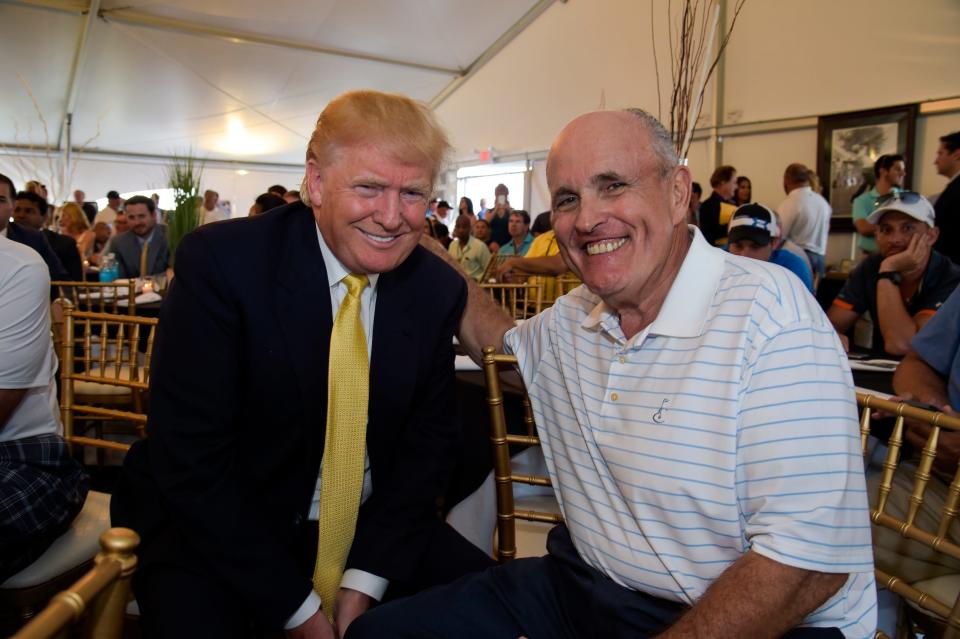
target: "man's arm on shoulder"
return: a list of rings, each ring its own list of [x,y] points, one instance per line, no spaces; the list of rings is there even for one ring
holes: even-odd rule
[[[421,239],[421,245],[451,265],[463,278],[467,287],[467,303],[457,333],[458,338],[461,345],[474,362],[482,364],[482,349],[486,346],[495,346],[499,352],[503,350],[503,336],[515,323],[500,306],[495,303],[490,295],[481,288],[473,279],[466,275],[456,260],[452,259],[439,242],[431,238],[425,237]]]
[[[843,586],[849,575],[841,573],[822,573],[784,565],[750,550],[730,566],[708,589],[700,600],[670,628],[659,636],[665,639],[696,637],[700,639],[731,637],[771,638],[780,636],[801,623],[805,616],[820,606]]]

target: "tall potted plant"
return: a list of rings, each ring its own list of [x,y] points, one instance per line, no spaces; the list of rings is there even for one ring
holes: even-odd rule
[[[184,236],[196,228],[199,224],[200,183],[202,172],[202,162],[195,158],[191,152],[184,156],[174,156],[173,161],[168,168],[169,187],[173,190],[175,203],[174,209],[168,212],[167,218],[170,265],[174,265],[177,247]]]

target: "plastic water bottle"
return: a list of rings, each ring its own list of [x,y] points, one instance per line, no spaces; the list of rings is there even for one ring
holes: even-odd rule
[[[99,276],[99,282],[112,282],[117,278],[118,272],[118,266],[116,262],[114,253],[110,253],[105,256],[101,265]]]

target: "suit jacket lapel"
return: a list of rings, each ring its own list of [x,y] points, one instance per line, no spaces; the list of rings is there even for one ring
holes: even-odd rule
[[[276,301],[277,316],[283,332],[289,358],[293,364],[307,422],[319,426],[313,432],[323,434],[326,416],[327,370],[329,355],[329,341],[332,328],[332,313],[327,276],[317,238],[315,222],[310,210],[304,206],[303,211],[292,215],[286,235],[277,248],[281,255],[277,272]],[[322,451],[323,439],[321,435],[319,445]]]

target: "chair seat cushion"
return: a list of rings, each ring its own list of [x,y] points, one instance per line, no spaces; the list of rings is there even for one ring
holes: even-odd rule
[[[131,388],[107,383],[102,383],[86,381],[74,381],[74,391],[75,395],[97,395],[120,396],[129,396],[131,393]],[[103,375],[108,378],[116,378],[116,374],[113,366],[108,366],[106,370],[105,375],[97,368],[92,369],[89,374],[98,376]],[[130,381],[131,377],[131,368],[127,365],[122,365],[119,374],[119,378],[126,381]],[[141,381],[145,379],[145,371],[144,367],[138,367],[138,379]]]
[[[919,590],[926,593],[949,607],[953,606],[960,592],[960,574],[950,574],[916,582],[909,585]],[[930,615],[934,615],[934,613],[924,609],[910,601],[905,599],[908,604],[915,609]]]
[[[1,589],[16,589],[33,587],[45,583],[93,558],[99,550],[99,536],[110,528],[110,495],[94,491],[89,491],[83,507],[67,531],[56,540],[36,561],[8,579],[0,585]]]

